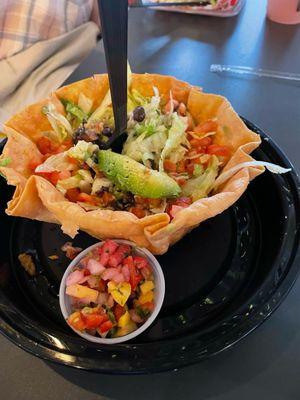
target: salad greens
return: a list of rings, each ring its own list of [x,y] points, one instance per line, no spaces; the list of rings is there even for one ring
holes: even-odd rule
[[[217,157],[213,155],[211,158],[209,166],[198,176],[187,181],[187,182],[183,187],[183,194],[186,196],[191,196],[194,202],[195,201],[202,198],[207,196],[212,189],[215,181],[218,174],[219,162]]]
[[[84,112],[82,108],[78,105],[75,104],[71,101],[65,99],[61,99],[61,101],[64,106],[67,113],[67,118],[71,123],[77,127],[80,124],[84,121],[87,121],[88,117],[88,113]]]
[[[71,125],[67,118],[57,111],[55,107],[52,103],[47,104],[49,105],[43,107],[42,112],[47,116],[48,120],[52,127],[54,131],[47,133],[54,142],[61,143],[66,140],[68,136],[72,136],[73,130]]]
[[[134,121],[133,113],[129,114],[128,129],[128,137],[124,146],[122,153],[139,162],[141,162],[146,166],[164,171],[163,164],[164,160],[167,156],[172,154],[172,158],[176,162],[183,158],[187,149],[182,146],[188,144],[185,131],[187,125],[186,118],[180,116],[175,112],[171,114],[163,114],[160,105],[160,97],[157,88],[153,88],[154,92],[154,96],[150,99],[143,98],[143,97],[132,92],[131,96],[135,99],[135,104],[142,105],[145,111],[145,119],[141,122]]]
[[[98,145],[94,144],[90,142],[87,142],[83,140],[80,140],[76,145],[68,150],[68,155],[73,158],[80,161],[85,161],[92,157],[93,153],[99,149]]]

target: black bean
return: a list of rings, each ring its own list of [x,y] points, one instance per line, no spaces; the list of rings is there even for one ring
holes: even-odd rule
[[[141,106],[139,106],[135,108],[133,112],[133,119],[138,122],[142,122],[145,118],[146,114],[145,113],[145,109]]]
[[[81,139],[81,138],[84,133],[85,133],[85,129],[84,126],[79,126],[79,128],[75,131],[74,136],[74,142],[76,145],[78,141],[83,139]]]
[[[88,142],[93,142],[97,141],[99,137],[96,131],[95,131],[91,129],[85,129],[85,127],[84,126],[80,126],[75,132],[74,137],[74,141],[75,145],[79,140],[82,140]]]
[[[104,127],[102,133],[102,135],[109,137],[111,137],[113,134],[113,130],[112,128],[107,126],[108,127]]]

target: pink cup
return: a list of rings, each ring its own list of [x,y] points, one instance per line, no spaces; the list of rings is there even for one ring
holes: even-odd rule
[[[269,19],[275,22],[286,24],[295,24],[300,23],[300,0],[268,0],[268,4],[267,13]]]

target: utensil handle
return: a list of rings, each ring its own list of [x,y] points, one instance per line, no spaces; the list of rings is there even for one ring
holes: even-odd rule
[[[287,72],[278,71],[263,69],[259,69],[261,68],[256,69],[251,67],[238,66],[226,65],[212,64],[210,67],[210,71],[216,73],[234,75],[245,75],[243,76],[249,75],[259,77],[263,77],[280,79],[294,81],[300,81],[300,74]]]
[[[115,133],[120,134],[126,130],[127,124],[127,79],[122,79],[122,77],[127,76],[127,34],[123,34],[128,32],[128,0],[98,0],[102,30],[103,41],[106,57],[107,68],[110,72],[109,77],[114,116],[115,124]],[[107,49],[112,49],[113,47],[114,51],[107,51]],[[114,21],[114,23],[110,25],[110,21]],[[106,15],[106,19],[102,17]]]

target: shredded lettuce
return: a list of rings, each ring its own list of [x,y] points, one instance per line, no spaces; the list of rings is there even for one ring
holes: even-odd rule
[[[91,111],[93,104],[93,100],[84,95],[84,93],[80,92],[78,99],[78,106],[82,109],[84,113],[89,114]]]
[[[215,182],[214,187],[215,188],[221,185],[231,178],[234,175],[240,170],[244,168],[248,168],[252,167],[255,168],[259,168],[264,167],[271,172],[277,174],[281,174],[286,173],[291,171],[291,169],[289,168],[284,168],[278,165],[272,163],[261,161],[249,161],[238,164],[222,173]]]
[[[109,125],[112,126],[114,125],[113,114],[112,103],[110,91],[108,91],[105,96],[101,103],[88,119],[87,124],[87,126],[90,126],[93,122],[104,121]]]
[[[145,110],[145,119],[140,123],[135,121],[133,117],[133,113],[130,114],[128,124],[128,137],[123,149],[123,153],[137,161],[141,162],[148,167],[152,167],[160,171],[164,171],[163,164],[165,159],[168,158],[173,162],[178,162],[184,157],[188,143],[185,132],[187,124],[186,118],[180,116],[176,113],[166,114],[162,113],[160,107],[160,98],[158,89],[154,87],[154,96],[149,99],[145,98],[135,91],[131,91],[131,98],[135,106],[142,105]]]
[[[66,99],[61,99],[61,101],[65,108],[67,114],[67,118],[70,123],[72,123],[72,125],[76,127],[84,121],[87,121],[88,117],[88,114],[82,110],[79,106],[73,103],[73,102]]]
[[[135,137],[134,133],[130,133],[123,148],[123,152],[122,153],[135,160],[142,163],[150,168],[154,163],[153,167],[158,168],[158,162],[159,164],[160,155],[164,147],[167,140],[167,128],[157,133],[147,137],[145,133],[139,136]]]
[[[58,180],[56,187],[61,193],[65,194],[68,189],[71,189],[79,187],[80,177],[77,175],[76,175],[69,178],[62,180]]]
[[[143,106],[143,107],[150,102],[149,99],[141,95],[137,90],[133,89],[130,91],[128,91],[127,105],[127,109],[128,113],[130,113],[138,106]]]
[[[182,188],[182,192],[184,196],[191,196],[193,201],[206,197],[213,188],[216,178],[218,174],[218,170],[219,162],[217,157],[213,155],[211,158],[210,163],[206,170],[200,175],[187,181],[187,182]]]
[[[89,183],[93,183],[93,179],[90,171],[82,169],[81,169],[77,171],[77,175],[79,175],[79,177]]]
[[[54,133],[52,137],[56,142],[61,143],[67,139],[67,138],[73,134],[73,130],[71,125],[67,118],[58,112],[55,107],[52,103],[47,104],[49,105],[43,107],[42,112],[47,116],[48,120],[51,125],[53,129]]]
[[[71,171],[75,169],[76,165],[73,164],[75,163],[70,163],[67,152],[63,152],[55,155],[53,155],[48,158],[47,158],[45,162],[36,167],[35,172],[44,172],[63,171]]]
[[[197,164],[194,166],[193,177],[197,177],[201,175],[202,175],[203,171],[204,173],[204,169],[203,165],[199,164]]]
[[[96,194],[98,192],[103,188],[108,188],[112,186],[112,182],[111,182],[106,178],[95,178],[92,187],[92,194]]]
[[[76,174],[77,175],[72,176],[72,177],[61,180],[58,181],[56,187],[59,191],[65,194],[68,189],[78,188],[82,191],[86,192],[90,192],[92,187],[93,179],[91,175],[90,171],[84,170],[78,170]]]
[[[165,145],[160,157],[159,166],[159,171],[164,171],[164,159],[170,159],[174,163],[179,162],[184,156],[187,150],[187,149],[184,145],[188,146],[188,141],[186,136],[186,132],[187,123],[186,118],[181,117],[176,113],[172,113],[172,124],[168,134],[168,138]]]
[[[67,153],[70,157],[74,158],[80,161],[85,161],[92,157],[93,153],[94,153],[99,150],[99,146],[90,142],[81,141],[77,141],[79,142],[73,147],[68,150]]]
[[[114,127],[114,121],[112,104],[111,93],[109,89],[101,103],[88,119],[87,123],[87,127],[88,127],[95,122],[99,122],[100,121],[104,123],[109,126]],[[132,78],[132,74],[130,66],[128,62],[127,63],[127,84],[128,90],[130,89],[131,85]]]

